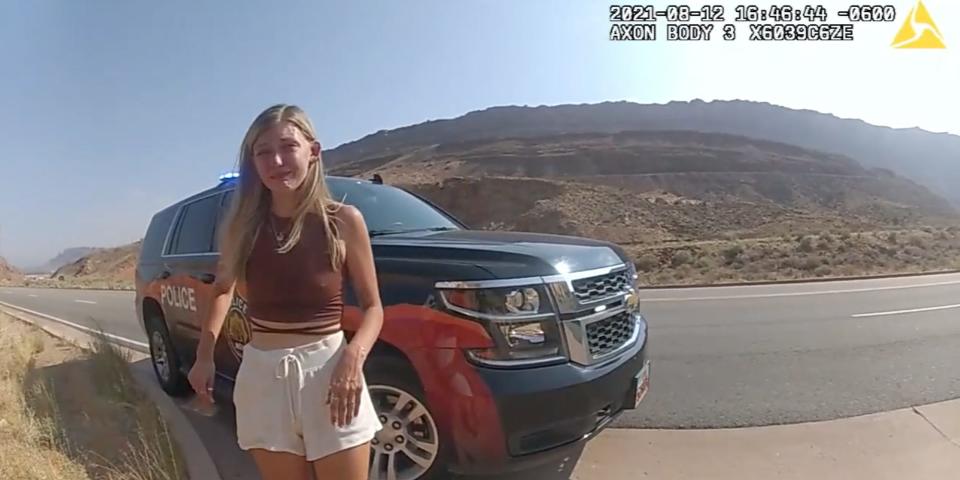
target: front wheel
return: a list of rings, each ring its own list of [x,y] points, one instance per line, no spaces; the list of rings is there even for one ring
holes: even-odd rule
[[[179,360],[174,350],[163,321],[156,318],[150,318],[146,325],[152,366],[159,382],[164,391],[173,396],[182,396],[192,390],[186,376],[181,372]]]
[[[425,400],[425,396],[410,367],[404,364],[403,360],[391,357],[372,357],[368,362],[365,374],[371,398],[383,428],[379,431],[371,442],[371,461],[370,480],[390,479],[403,480],[430,480],[445,478],[448,445],[442,439],[433,416]]]

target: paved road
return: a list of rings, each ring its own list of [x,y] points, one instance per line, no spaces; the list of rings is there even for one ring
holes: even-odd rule
[[[955,373],[960,360],[960,275],[940,275],[923,277],[765,286],[654,290],[646,291],[644,310],[650,324],[650,353],[653,364],[653,389],[643,407],[622,417],[615,425],[625,427],[693,428],[750,426],[832,419],[929,403],[960,397],[960,376]],[[145,342],[133,314],[133,293],[0,288],[0,300],[87,325],[97,318],[108,332]]]

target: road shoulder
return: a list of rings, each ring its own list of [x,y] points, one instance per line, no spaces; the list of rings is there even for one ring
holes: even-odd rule
[[[925,406],[822,422],[736,429],[687,430],[658,430],[608,429],[588,445],[572,478],[580,480],[601,478],[612,480],[639,478],[716,479],[760,478],[779,479],[837,479],[864,478],[897,480],[907,478],[920,480],[954,478],[960,467],[960,399]]]
[[[129,351],[131,358],[131,369],[139,387],[154,403],[169,425],[174,438],[181,448],[190,478],[194,480],[221,480],[221,476],[204,444],[190,422],[173,400],[169,398],[156,381],[147,355],[140,351],[130,349],[125,346],[119,346]],[[48,318],[30,314],[6,304],[0,306],[0,310],[11,316],[35,325],[52,335],[81,348],[88,348],[95,340],[91,335]]]

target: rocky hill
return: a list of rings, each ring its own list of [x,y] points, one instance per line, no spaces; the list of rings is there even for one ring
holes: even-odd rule
[[[945,223],[957,220],[957,213],[948,202],[925,188],[888,171],[866,168],[849,158],[778,143],[722,134],[671,131],[667,132],[624,132],[616,134],[579,134],[439,144],[395,157],[383,157],[333,166],[331,173],[352,176],[382,175],[387,181],[418,191],[480,229],[491,227],[584,235],[625,243],[715,239],[735,234],[748,237],[819,231],[827,227],[859,230]]]
[[[2,257],[0,257],[0,283],[20,283],[23,279],[23,274],[16,268],[11,265]]]
[[[628,102],[608,102],[596,104],[529,107],[513,106],[494,107],[469,113],[457,118],[431,121],[396,129],[379,131],[325,153],[325,161],[330,165],[364,161],[379,163],[427,147],[472,141],[588,133],[615,133],[623,131],[680,130],[723,133],[794,145],[808,149],[846,156],[867,167],[886,168],[921,184],[960,205],[960,162],[960,136],[913,129],[895,129],[871,125],[859,120],[841,118],[808,110],[794,110],[765,103],[744,101],[720,101],[706,102],[697,100],[689,102],[671,102],[664,104],[640,104]]]
[[[133,284],[134,273],[142,241],[138,241],[131,244],[113,248],[98,248],[77,260],[58,269],[51,276],[54,280],[62,282],[129,286]]]
[[[76,247],[63,250],[59,254],[42,265],[29,270],[30,272],[41,273],[52,273],[64,266],[72,263],[93,252],[96,248],[88,247]]]
[[[576,133],[442,142],[408,149],[403,153],[369,151],[364,159],[341,160],[328,169],[331,174],[365,177],[380,174],[386,181],[420,193],[476,228],[517,230],[579,235],[619,242],[641,264],[647,283],[690,283],[935,270],[960,267],[960,240],[956,230],[960,217],[951,203],[928,188],[886,169],[866,166],[849,157],[776,142],[726,134],[689,131],[640,131],[611,133]]]

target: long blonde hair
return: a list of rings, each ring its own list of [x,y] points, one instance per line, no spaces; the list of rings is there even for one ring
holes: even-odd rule
[[[242,142],[238,160],[239,179],[230,207],[224,219],[219,241],[221,256],[220,264],[238,280],[246,279],[246,262],[260,229],[270,212],[271,196],[261,181],[253,164],[253,146],[259,136],[268,128],[287,122],[297,127],[312,144],[317,138],[312,122],[302,109],[295,105],[279,104],[268,108],[258,115],[249,128]],[[300,194],[293,216],[293,224],[288,240],[278,249],[282,253],[288,252],[299,242],[306,216],[311,213],[319,216],[325,228],[331,266],[337,272],[345,258],[345,247],[333,215],[342,205],[332,199],[326,182],[322,161],[319,156],[311,159],[306,178],[298,190]]]

